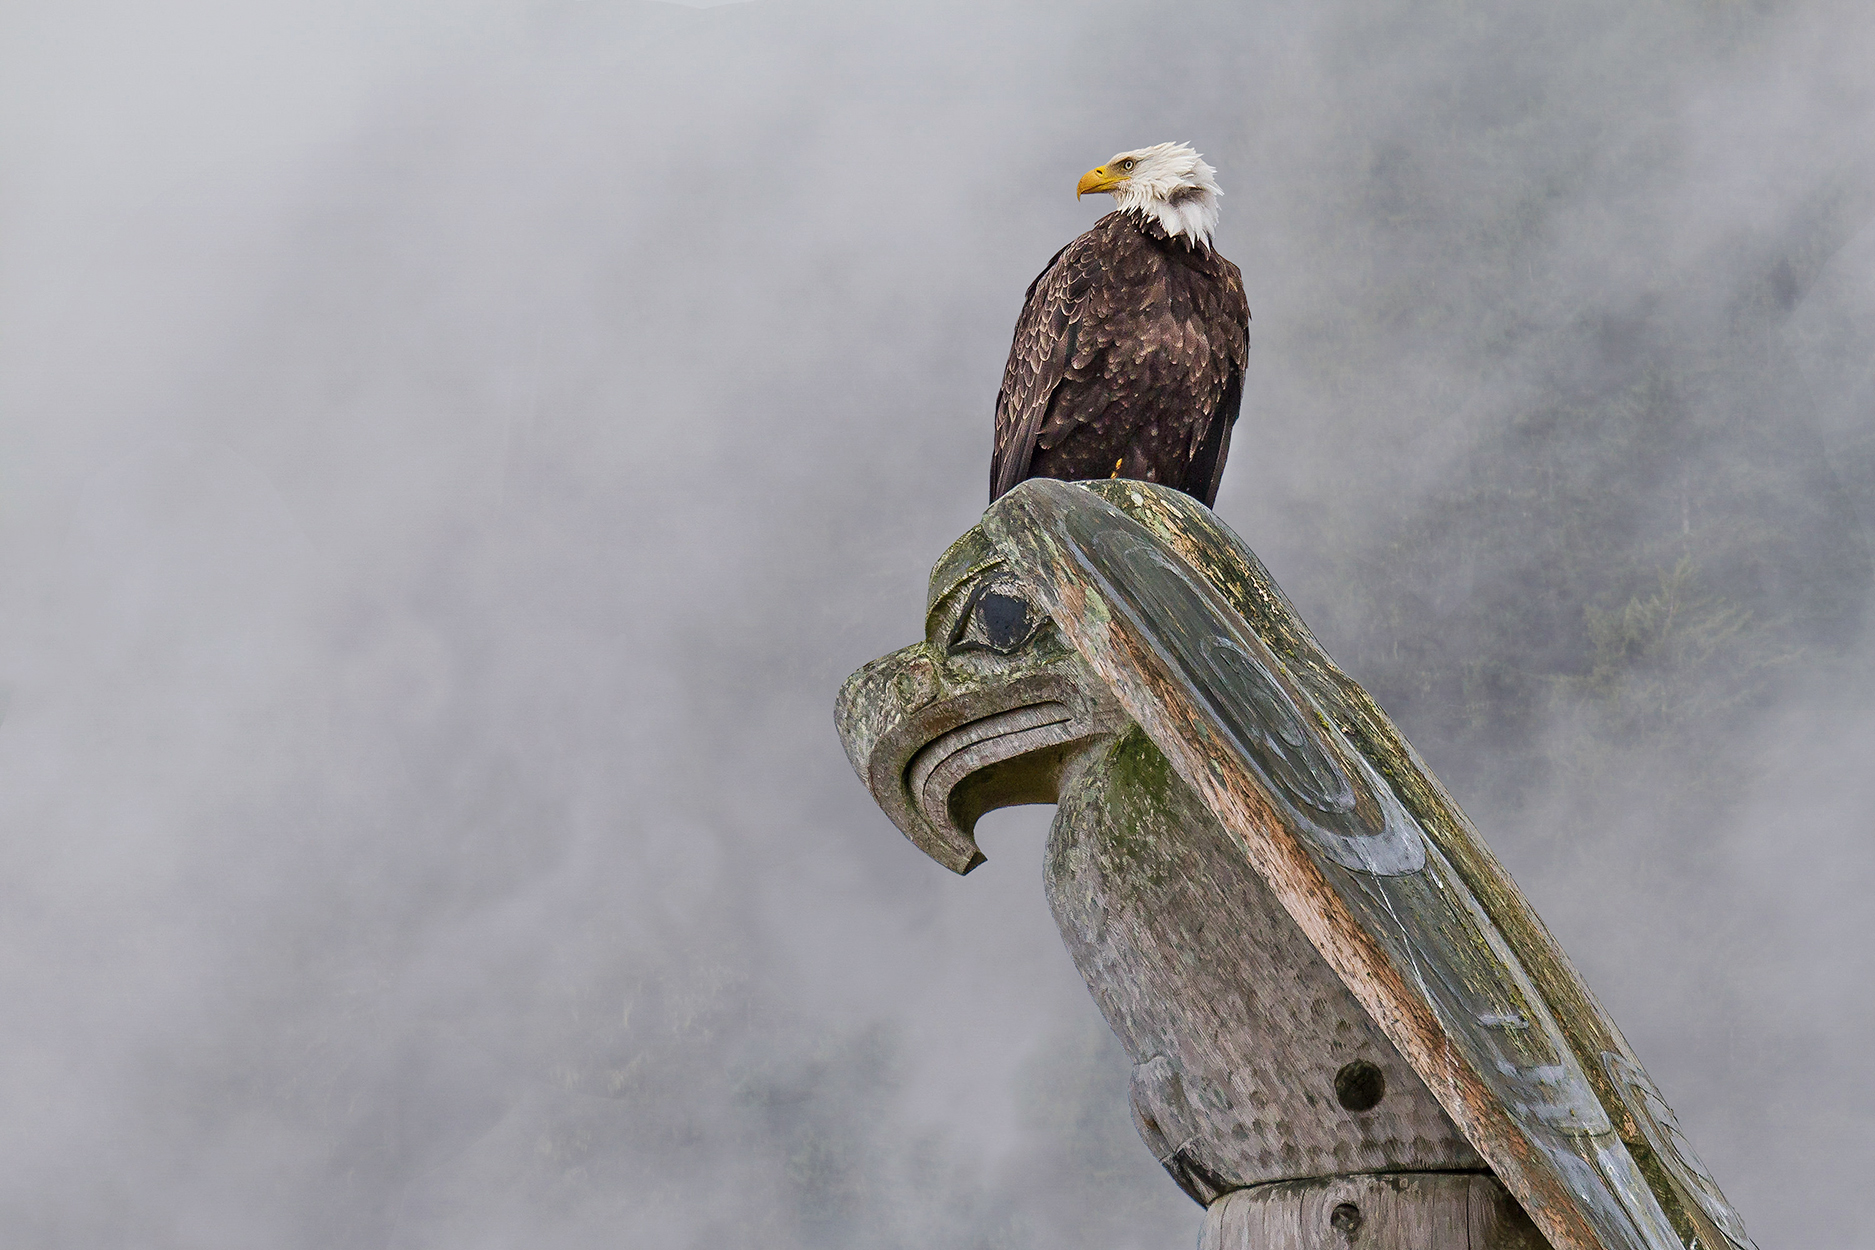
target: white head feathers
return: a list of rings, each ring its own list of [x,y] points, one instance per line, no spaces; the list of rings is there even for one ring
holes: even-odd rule
[[[1082,178],[1080,192],[1103,191],[1112,194],[1120,211],[1135,211],[1156,218],[1169,237],[1182,237],[1194,245],[1209,247],[1218,220],[1220,191],[1213,168],[1187,143],[1164,143],[1120,154]]]

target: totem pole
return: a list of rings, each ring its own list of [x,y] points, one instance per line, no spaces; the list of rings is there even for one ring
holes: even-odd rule
[[[882,808],[915,845],[958,874],[984,861],[971,832],[983,812],[1020,803],[1059,804],[1046,852],[1046,896],[1076,965],[1134,1062],[1130,1094],[1138,1132],[1177,1183],[1207,1209],[1204,1250],[1290,1250],[1357,1245],[1366,1250],[1756,1250],[1616,1028],[1459,809],[1373,701],[1329,660],[1255,556],[1209,510],[1183,494],[1131,480],[1067,483],[1037,478],[1004,495],[939,561],[931,576],[924,641],[866,665],[843,686],[836,717],[850,760]]]

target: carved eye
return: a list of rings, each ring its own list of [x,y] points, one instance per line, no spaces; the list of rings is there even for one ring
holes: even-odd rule
[[[1028,643],[1047,621],[1046,617],[1023,597],[1017,587],[1005,583],[990,585],[977,593],[959,625],[951,647],[952,651],[987,650],[1002,654],[1010,654]]]
[[[1122,170],[1130,170],[1135,166],[1135,161],[1129,158],[1119,163]]]

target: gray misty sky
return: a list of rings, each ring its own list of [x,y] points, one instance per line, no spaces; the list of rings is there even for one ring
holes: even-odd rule
[[[1217,166],[1226,192],[1218,246],[1243,268],[1255,318],[1248,394],[1219,506],[1457,792],[1633,1042],[1762,1246],[1856,1246],[1875,1115],[1867,1082],[1875,726],[1862,617],[1875,464],[1875,9],[1795,0],[861,5],[773,0],[705,7],[617,0],[74,2],[0,12],[0,990],[0,1242],[19,1247],[1191,1245],[1200,1217],[1128,1135],[1122,1066],[1045,913],[1038,869],[1045,810],[986,819],[987,867],[958,881],[903,843],[849,772],[829,719],[844,674],[919,635],[927,568],[985,504],[991,406],[1023,288],[1052,253],[1106,208],[1071,195],[1079,172],[1128,146],[1186,138]],[[1765,639],[1713,606],[1692,645],[1714,676],[1620,747],[1569,692],[1651,689],[1557,661],[1684,557]],[[1474,731],[1433,670],[1556,687],[1509,736]],[[1544,509],[1573,490],[1590,502],[1555,526]],[[1775,672],[1735,699],[1727,673]]]

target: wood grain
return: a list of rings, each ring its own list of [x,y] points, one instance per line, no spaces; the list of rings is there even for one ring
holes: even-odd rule
[[[1199,1250],[1465,1250],[1548,1250],[1539,1232],[1495,1178],[1482,1174],[1397,1173],[1345,1176],[1270,1184],[1227,1194],[1209,1209]]]

